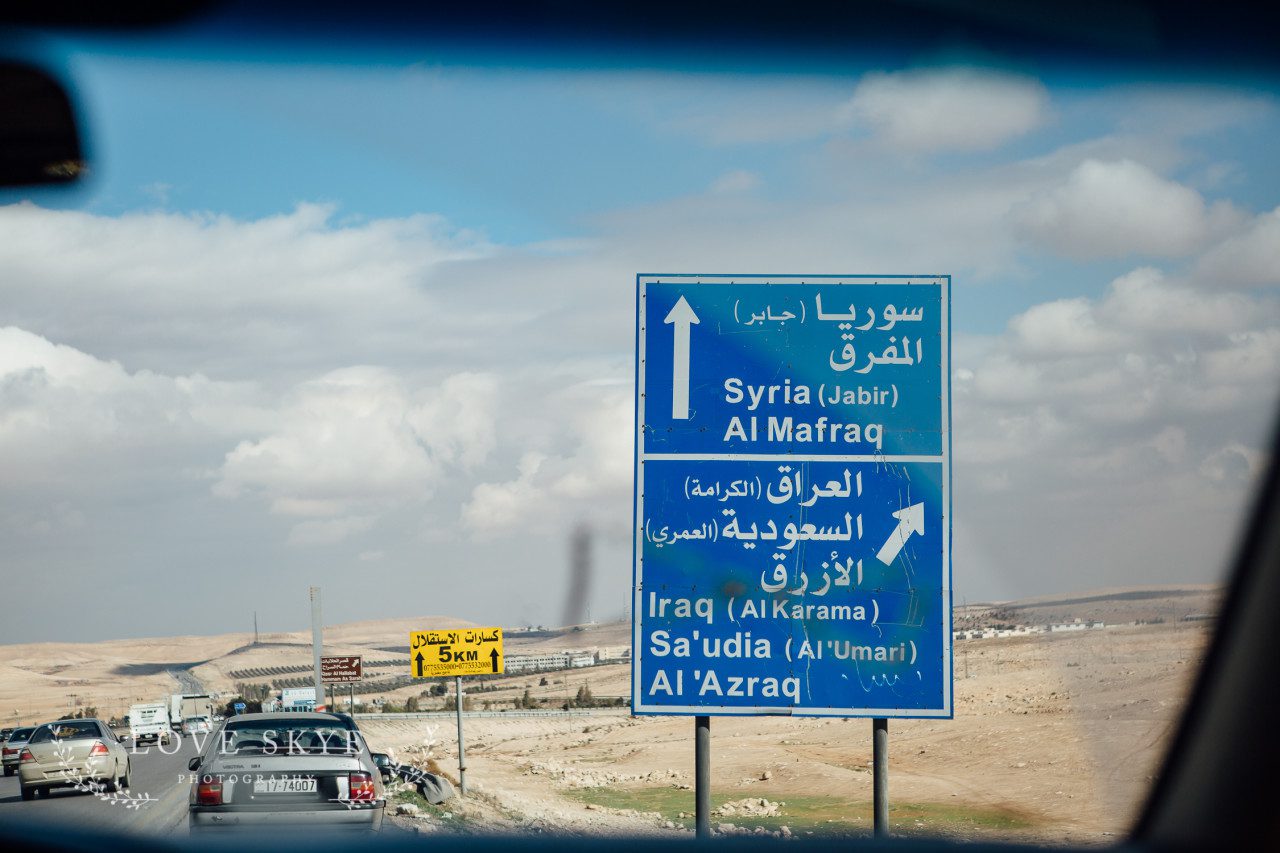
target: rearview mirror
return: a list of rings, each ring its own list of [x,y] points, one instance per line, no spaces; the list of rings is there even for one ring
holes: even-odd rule
[[[70,98],[60,84],[45,72],[33,66],[13,61],[0,61],[0,115],[5,119],[0,124],[0,186],[16,186],[71,183],[81,178],[86,168]]]
[[[198,770],[201,761],[200,757],[195,757],[190,759],[188,763],[188,769],[192,771]]]

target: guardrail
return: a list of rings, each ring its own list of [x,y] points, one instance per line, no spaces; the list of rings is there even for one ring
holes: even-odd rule
[[[607,715],[630,715],[630,708],[578,708],[567,710],[538,709],[498,711],[463,711],[463,716],[469,718],[536,718],[585,717]],[[446,718],[455,719],[456,711],[440,711],[380,713],[360,712],[353,715],[356,720],[405,720]]]

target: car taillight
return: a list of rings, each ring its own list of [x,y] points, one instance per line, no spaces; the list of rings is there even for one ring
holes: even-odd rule
[[[101,742],[98,742],[94,744],[89,753],[89,757],[107,756],[110,754],[108,749],[105,744]]]
[[[21,753],[19,758],[20,763],[31,762],[35,761],[34,757],[29,749],[24,748]]]
[[[362,773],[350,774],[349,781],[349,799],[353,801],[370,802],[376,800],[376,792],[373,778],[370,774]]]
[[[212,779],[202,779],[197,783],[196,800],[198,805],[211,806],[223,805],[223,785],[220,777]]]
[[[3,756],[8,756],[16,754],[19,750],[5,747],[7,748],[3,748]]]

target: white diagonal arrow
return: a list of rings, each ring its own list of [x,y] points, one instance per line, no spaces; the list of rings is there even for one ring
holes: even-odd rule
[[[699,324],[699,319],[682,295],[666,317],[664,323],[674,325],[672,392],[672,419],[689,419],[690,368],[690,329],[692,324]]]
[[[877,554],[877,558],[886,565],[891,564],[905,545],[909,537],[913,533],[924,535],[924,503],[920,502],[892,513],[892,516],[898,519],[898,524]]]

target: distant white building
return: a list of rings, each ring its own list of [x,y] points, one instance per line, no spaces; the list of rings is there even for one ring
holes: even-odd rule
[[[1022,625],[1009,629],[999,629],[991,628],[973,629],[965,631],[953,631],[953,641],[999,638],[1021,637],[1053,630],[1054,626],[1043,626]]]
[[[595,653],[580,651],[567,651],[529,655],[508,655],[504,662],[504,671],[508,674],[543,671],[559,670],[592,666],[595,662]]]
[[[1070,623],[1056,623],[1048,626],[1048,631],[1054,632],[1079,631],[1093,629],[1100,629],[1105,627],[1105,622],[1098,620],[1094,620],[1082,621],[1078,620]]]

